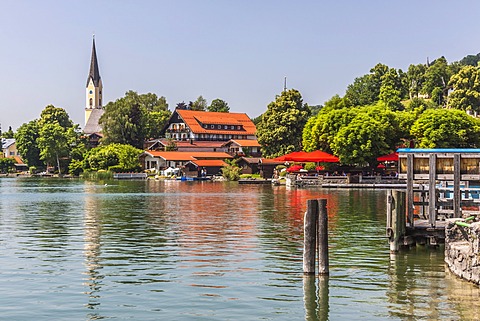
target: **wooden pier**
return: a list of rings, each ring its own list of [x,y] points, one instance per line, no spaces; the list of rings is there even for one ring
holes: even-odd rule
[[[480,188],[474,186],[480,184],[480,149],[399,149],[399,179],[406,179],[406,190],[389,190],[387,196],[387,225],[386,232],[389,239],[391,252],[396,252],[402,246],[409,246],[417,244],[436,245],[445,241],[445,220],[449,218],[463,218],[474,215],[480,215],[480,201],[479,196]]]

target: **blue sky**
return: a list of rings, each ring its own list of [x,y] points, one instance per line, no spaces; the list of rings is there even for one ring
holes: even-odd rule
[[[145,93],[150,92],[166,97],[171,110],[178,102],[194,100],[200,95],[210,101],[216,98],[225,99],[233,112],[246,112],[251,118],[260,115],[282,90],[285,75],[288,87],[298,89],[308,104],[322,104],[335,94],[343,95],[348,84],[379,62],[406,70],[410,64],[424,63],[428,57],[432,60],[444,55],[450,63],[467,55],[480,53],[480,1],[409,0],[399,1],[370,1],[366,0],[322,1],[243,0],[239,1],[218,0],[132,1],[25,1],[3,1],[0,13],[0,98],[0,123],[4,131],[10,126],[15,129],[23,123],[38,118],[43,108],[49,104],[65,108],[74,122],[84,126],[85,88],[91,52],[92,34],[95,33],[100,72],[104,86],[104,102],[113,101],[123,96],[129,90]]]

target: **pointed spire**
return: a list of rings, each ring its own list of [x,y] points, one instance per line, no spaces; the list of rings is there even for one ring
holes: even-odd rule
[[[95,35],[93,35],[93,40],[92,51],[90,69],[89,74],[87,80],[87,87],[90,80],[91,79],[92,79],[95,87],[97,87],[101,78],[100,76],[97,59],[96,53],[95,42]]]

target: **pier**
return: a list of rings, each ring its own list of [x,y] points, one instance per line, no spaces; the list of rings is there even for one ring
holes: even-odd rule
[[[411,246],[417,244],[436,245],[445,242],[445,227],[447,219],[472,217],[480,214],[480,201],[479,196],[480,188],[476,187],[480,181],[480,149],[399,149],[399,179],[406,179],[406,190],[390,189],[387,194],[387,222],[386,233],[389,240],[391,252],[397,252],[401,246]]]

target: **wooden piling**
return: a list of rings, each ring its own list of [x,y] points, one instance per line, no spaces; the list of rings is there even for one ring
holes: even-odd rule
[[[328,223],[327,200],[325,199],[318,199],[319,205],[318,230],[318,253],[319,271],[319,275],[325,275],[329,274],[329,267],[328,244]]]
[[[315,270],[316,242],[317,226],[318,218],[318,200],[307,200],[307,210],[304,217],[304,240],[303,263],[303,270],[304,274],[315,274]]]
[[[405,235],[406,230],[405,209],[405,199],[406,193],[402,191],[394,190],[387,190],[387,236],[389,240],[390,250],[391,253],[396,253],[399,249]]]

